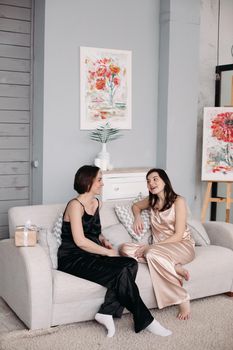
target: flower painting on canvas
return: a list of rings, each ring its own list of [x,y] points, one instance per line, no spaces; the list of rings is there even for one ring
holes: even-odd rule
[[[98,125],[110,122],[112,126],[122,129],[131,129],[131,51],[95,48],[87,47],[80,47],[80,108],[81,114],[80,118],[81,124],[81,129],[95,129]]]
[[[203,146],[202,169],[202,180],[213,181],[233,181],[233,107],[208,107],[204,109],[203,132]]]

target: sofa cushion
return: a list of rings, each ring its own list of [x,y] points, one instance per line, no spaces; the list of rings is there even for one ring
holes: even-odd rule
[[[53,270],[53,303],[57,304],[61,303],[71,303],[77,301],[85,301],[90,298],[97,299],[102,297],[106,294],[106,289],[102,286],[93,282],[86,280],[58,270]]]
[[[191,234],[195,242],[195,245],[198,246],[206,246],[210,244],[210,240],[204,226],[203,226],[201,222],[192,218],[188,218],[187,222],[189,229],[190,227]]]
[[[118,223],[119,224],[112,225],[103,229],[102,232],[105,237],[113,244],[113,246],[117,249],[119,245],[124,243],[127,242],[131,242],[132,240],[124,226],[122,224]]]
[[[115,207],[115,211],[119,220],[124,226],[132,238],[137,241],[141,241],[141,240],[144,236],[150,232],[150,215],[148,210],[142,210],[141,213],[141,217],[143,222],[144,228],[140,234],[140,235],[135,233],[132,227],[133,225],[134,220],[134,216],[131,208],[133,204],[134,203],[142,199],[142,198],[140,195],[131,202],[127,204],[117,204]]]
[[[188,282],[184,281],[184,285],[190,295],[191,299],[200,298],[200,297],[224,293],[224,292],[232,290],[233,277],[233,251],[224,247],[217,246],[211,245],[206,246],[199,246],[195,248],[196,255],[193,261],[184,266],[189,270],[190,275],[190,279]]]
[[[88,281],[84,279],[63,272],[58,270],[53,270],[53,303],[56,304],[71,303],[79,301],[85,301],[89,299],[97,300],[105,297],[106,288],[96,283]],[[155,307],[155,301],[153,289],[148,269],[147,264],[139,264],[138,273],[137,272],[136,282],[138,285],[140,292],[140,294],[147,305],[151,307]]]
[[[128,200],[126,201],[109,201],[103,202],[101,207],[100,210],[100,216],[101,224],[102,228],[108,227],[112,225],[120,223],[117,217],[114,209],[116,204],[125,204],[129,202]]]

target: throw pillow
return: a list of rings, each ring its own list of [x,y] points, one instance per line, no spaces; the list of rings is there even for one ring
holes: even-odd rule
[[[61,241],[61,234],[63,218],[63,213],[60,213],[57,218],[57,220],[56,220],[52,230],[53,233],[56,238],[57,242],[59,245],[60,247]]]
[[[50,258],[49,248],[48,244],[47,235],[47,229],[43,227],[39,227],[38,230],[38,242],[41,247],[42,245],[42,247],[45,251],[49,258]]]
[[[54,234],[54,232],[52,232],[49,230],[47,230],[47,238],[49,249],[49,255],[51,260],[51,264],[53,269],[57,269],[58,263],[57,255],[58,249],[60,245],[57,240]]]
[[[53,269],[57,269],[58,263],[57,259],[57,255],[58,249],[61,244],[61,233],[63,217],[63,213],[60,213],[57,218],[51,231],[48,230],[47,234],[47,238],[48,242],[50,256],[52,264]]]
[[[206,231],[204,227],[200,221],[190,218],[188,218],[187,222],[189,229],[190,227],[191,234],[195,242],[195,245],[200,246],[206,246],[210,244],[210,240]]]
[[[132,203],[124,205],[124,204],[115,206],[115,211],[117,216],[119,220],[124,226],[132,238],[137,241],[141,241],[142,239],[149,230],[150,232],[150,215],[148,210],[143,210],[141,213],[142,220],[143,222],[144,228],[140,235],[136,234],[133,229],[134,216],[131,208],[133,203],[134,203],[142,199],[142,195],[140,195],[132,201]]]
[[[46,228],[39,228],[38,237],[38,243],[42,246],[46,253],[49,257],[51,262],[51,265],[53,269],[57,269],[58,262],[57,261],[57,255],[58,249],[61,243],[61,232],[63,216],[63,213],[60,213],[57,218],[52,229],[53,230],[50,230]]]

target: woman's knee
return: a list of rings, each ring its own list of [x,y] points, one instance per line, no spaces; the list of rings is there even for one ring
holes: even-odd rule
[[[146,260],[153,258],[155,258],[157,254],[158,256],[159,254],[159,252],[157,248],[153,246],[150,246],[150,245],[145,249],[144,254],[144,258],[145,256]]]
[[[123,256],[127,256],[125,257],[129,256],[129,244],[125,243],[124,243],[120,245],[118,249],[120,255]]]
[[[128,257],[122,257],[121,260],[122,258],[121,270],[127,273],[128,270],[133,276],[136,275],[138,268],[138,263],[134,258]]]

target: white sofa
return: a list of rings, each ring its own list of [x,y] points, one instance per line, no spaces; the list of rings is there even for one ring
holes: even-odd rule
[[[31,329],[45,328],[57,325],[93,319],[100,305],[104,301],[105,288],[97,284],[75,277],[52,268],[50,259],[43,247],[39,243],[34,247],[16,247],[12,238],[0,241],[0,295],[14,311],[23,322]],[[190,272],[191,278],[185,285],[192,299],[228,292],[233,293],[233,224],[214,222],[206,222],[205,227],[209,236],[211,245],[196,247],[196,259],[186,266]],[[33,224],[51,229],[57,217],[64,209],[64,204],[56,204],[52,205],[41,205],[22,207],[14,207],[9,210],[9,219],[10,237],[14,236],[15,225],[21,225],[30,218]],[[116,245],[132,239],[117,218],[113,208],[116,202],[105,202],[101,210],[101,216],[103,232]],[[153,309],[157,306],[147,266],[140,263],[137,278],[137,283],[142,297],[148,307]]]

